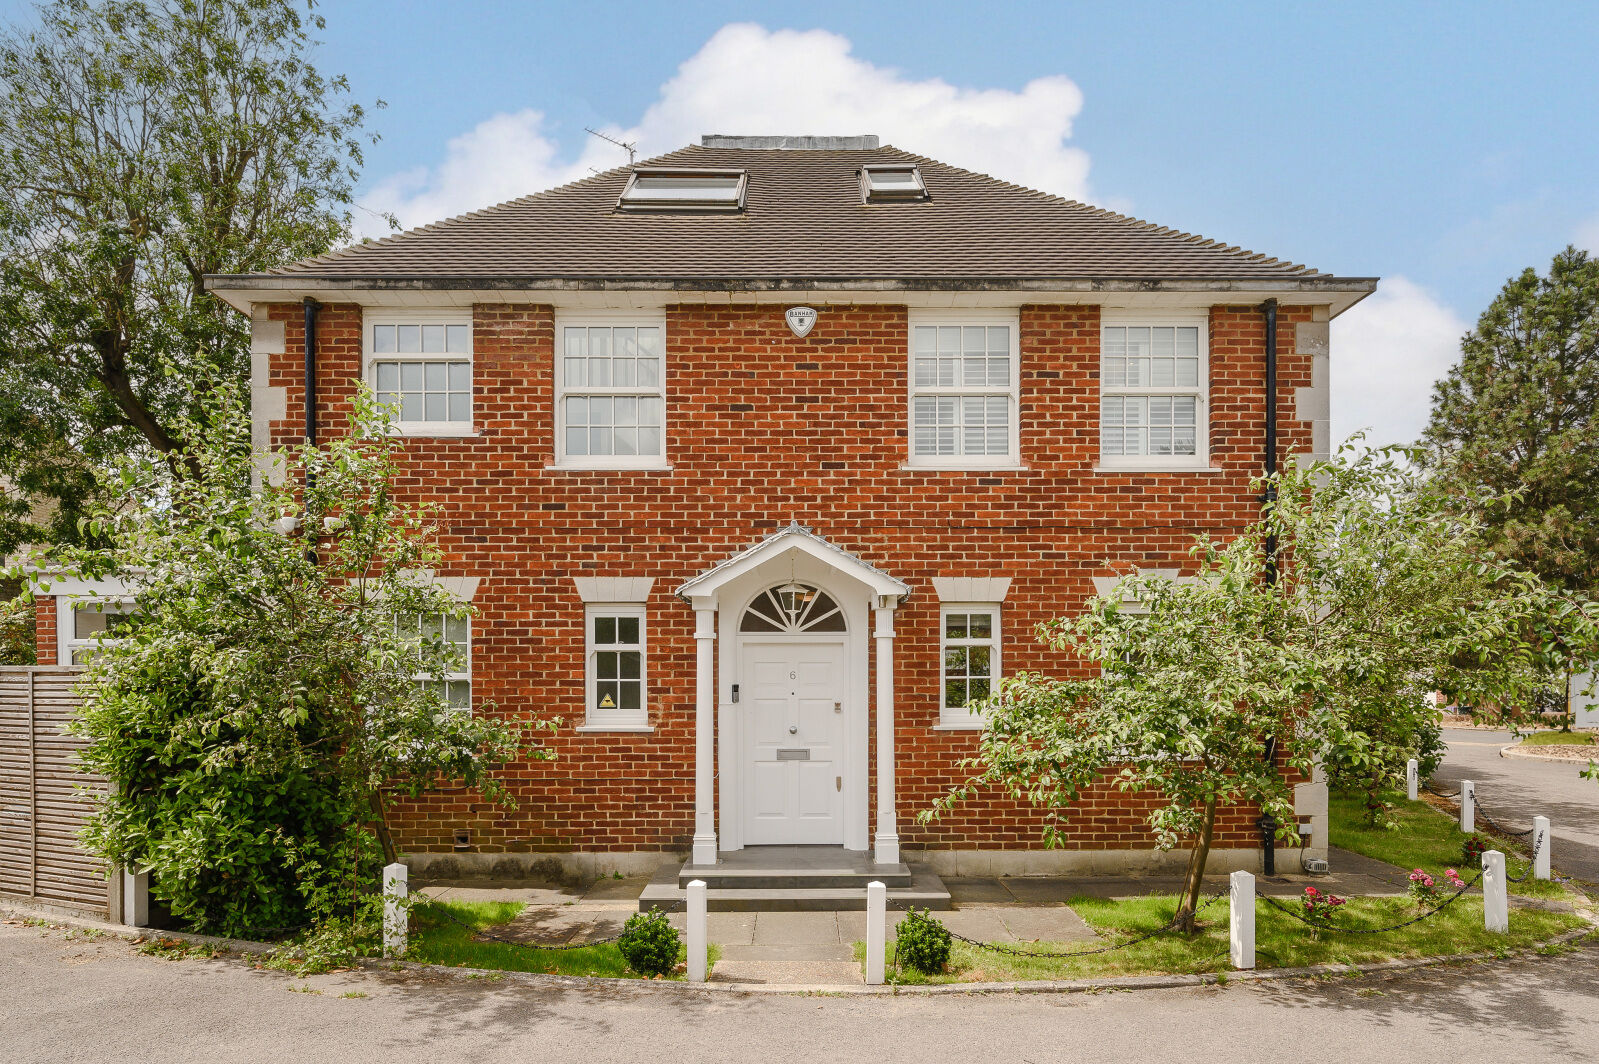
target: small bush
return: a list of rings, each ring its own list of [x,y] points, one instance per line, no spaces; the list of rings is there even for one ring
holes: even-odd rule
[[[648,912],[636,914],[627,920],[617,946],[631,969],[646,977],[668,974],[675,966],[680,948],[679,934],[660,910],[652,909]]]
[[[1462,863],[1473,868],[1481,866],[1481,856],[1489,847],[1489,840],[1480,833],[1473,833],[1464,840],[1462,847]]]
[[[928,911],[911,909],[899,924],[897,934],[897,955],[900,962],[923,974],[934,974],[944,971],[950,958],[952,939],[950,933],[944,925]]]

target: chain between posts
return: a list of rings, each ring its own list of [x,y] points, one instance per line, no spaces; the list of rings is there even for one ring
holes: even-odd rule
[[[1268,895],[1259,895],[1269,906],[1315,929],[1347,934],[1378,934],[1399,930],[1420,922],[1442,911],[1465,894],[1482,879],[1483,873],[1479,872],[1474,878],[1437,906],[1407,921],[1380,928],[1350,928],[1311,919],[1289,906],[1284,905]]]
[[[1528,864],[1521,877],[1511,876],[1507,872],[1506,877],[1509,882],[1521,883],[1526,881],[1534,872],[1538,856],[1544,843],[1545,833],[1540,831],[1533,843],[1531,855],[1528,859]]]
[[[434,912],[451,922],[471,932],[475,938],[508,945],[543,951],[569,951],[618,942],[622,936],[621,932],[610,937],[560,945],[544,945],[520,941],[500,936],[486,929],[480,929],[460,919],[441,906],[433,906]],[[685,900],[679,900],[668,908],[652,907],[650,911],[667,915],[681,910],[685,904]]]
[[[1435,788],[1430,779],[1423,783],[1423,788],[1430,793],[1436,796],[1444,798],[1450,798],[1457,797],[1461,794],[1460,790],[1446,793]]]
[[[1175,914],[1170,922],[1158,928],[1123,942],[1097,948],[1062,952],[1054,951],[1031,950],[1005,943],[986,942],[970,938],[953,931],[949,932],[951,938],[983,950],[1018,957],[1045,959],[1057,958],[1062,959],[1103,954],[1130,947],[1177,928],[1178,918]],[[1195,915],[1228,896],[1226,891],[1211,895],[1194,910]],[[897,974],[899,970],[898,951],[898,939],[896,938],[893,968]]]

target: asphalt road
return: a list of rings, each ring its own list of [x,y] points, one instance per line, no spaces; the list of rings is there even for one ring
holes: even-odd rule
[[[1346,1064],[1402,1060],[1515,1061],[1592,1061],[1599,1043],[1599,947],[1559,956],[1422,971],[1395,976],[1094,994],[876,998],[683,994],[665,990],[546,990],[518,982],[363,971],[301,980],[232,960],[164,960],[143,955],[121,939],[67,940],[61,932],[0,925],[0,1058],[8,1062],[314,1062],[318,1064],[404,1060],[603,1062],[902,1061],[924,1064],[1086,1062],[1331,1060]]]
[[[1461,779],[1474,780],[1478,801],[1494,819],[1519,832],[1531,826],[1531,816],[1542,814],[1550,818],[1553,838],[1552,861],[1555,869],[1593,884],[1599,884],[1599,782],[1579,776],[1586,763],[1499,757],[1499,749],[1515,741],[1509,733],[1445,728],[1443,734],[1449,746],[1447,758],[1434,777],[1434,784],[1444,790],[1456,790]]]

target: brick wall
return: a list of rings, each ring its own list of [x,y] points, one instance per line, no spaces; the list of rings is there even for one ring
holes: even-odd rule
[[[552,741],[558,760],[513,767],[510,787],[520,807],[506,812],[456,790],[400,806],[400,839],[411,851],[449,850],[452,828],[469,827],[479,851],[682,849],[692,833],[694,666],[691,611],[671,594],[681,582],[793,519],[905,581],[913,592],[896,617],[896,736],[900,829],[906,847],[1023,848],[1039,846],[1039,816],[1027,807],[991,796],[926,827],[914,817],[959,778],[954,762],[976,745],[972,733],[938,731],[938,601],[929,580],[940,575],[1008,575],[1014,578],[1004,608],[1004,668],[1062,670],[1068,664],[1033,642],[1034,624],[1073,611],[1093,592],[1092,577],[1130,566],[1188,568],[1187,547],[1196,531],[1228,535],[1256,513],[1247,483],[1262,461],[1264,325],[1257,307],[1213,307],[1210,340],[1210,446],[1214,471],[1196,474],[1096,474],[1099,314],[1094,306],[1024,307],[1020,327],[1022,472],[935,472],[905,469],[907,314],[903,307],[824,307],[809,337],[792,337],[780,306],[668,307],[668,471],[553,470],[553,312],[548,306],[480,305],[474,309],[475,437],[413,440],[402,490],[442,508],[443,540],[454,572],[481,577],[473,626],[474,700],[514,718],[561,716],[568,724]],[[583,720],[583,612],[571,576],[655,576],[649,609],[651,734],[578,734],[570,726]],[[343,421],[360,360],[360,308],[329,304],[319,316],[319,417],[325,433]],[[1147,801],[1107,791],[1090,794],[1073,814],[1065,845],[1083,849],[1148,847]],[[1284,307],[1279,316],[1279,428],[1285,455],[1310,449],[1310,425],[1292,420],[1294,388],[1311,385],[1310,359],[1294,351],[1294,325],[1311,319],[1310,308]],[[267,309],[286,326],[286,352],[271,361],[271,383],[288,389],[287,417],[271,426],[274,443],[297,442],[303,423],[301,308],[288,304]],[[1255,846],[1254,810],[1238,809],[1222,817],[1216,846]]]
[[[40,595],[35,598],[35,639],[36,661],[38,665],[58,665],[58,640],[57,636],[58,616],[57,600],[55,596]]]

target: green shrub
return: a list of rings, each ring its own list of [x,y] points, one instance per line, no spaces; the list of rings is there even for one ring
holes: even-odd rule
[[[1481,868],[1481,856],[1490,846],[1490,841],[1484,835],[1474,832],[1465,838],[1462,845],[1462,855],[1461,860],[1464,865],[1473,868]]]
[[[627,920],[617,946],[631,969],[646,977],[667,974],[675,967],[680,949],[679,933],[670,924],[665,914],[653,908],[649,912],[635,914]]]
[[[899,924],[897,934],[897,957],[900,962],[923,974],[935,974],[944,971],[950,957],[952,940],[950,933],[944,925],[928,911],[919,911],[912,908]]]

